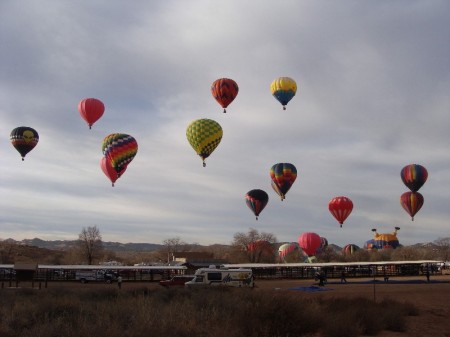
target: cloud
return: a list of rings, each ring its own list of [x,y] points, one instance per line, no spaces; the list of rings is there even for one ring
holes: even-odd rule
[[[214,3],[200,0],[183,3],[168,0],[162,3],[105,1],[82,3],[47,1],[38,5],[31,1],[2,3],[0,13],[0,41],[3,47],[0,86],[0,106],[2,145],[0,224],[6,237],[76,238],[83,226],[98,224],[105,240],[159,243],[175,235],[186,241],[207,244],[232,242],[234,233],[252,228],[275,234],[280,241],[295,241],[303,231],[314,231],[341,246],[351,242],[362,246],[371,236],[370,228],[389,231],[395,226],[403,227],[398,237],[406,243],[430,241],[447,235],[446,181],[450,179],[448,167],[449,87],[448,3],[444,1],[353,2],[262,1]],[[127,171],[112,187],[99,168],[102,138],[116,131],[135,136],[140,149]],[[425,165],[431,175],[422,190],[426,203],[413,222],[400,206],[399,197],[406,189],[399,176],[402,167],[413,162]],[[186,127],[193,119],[210,118],[221,124],[224,134],[221,144],[207,160],[205,169],[185,138]],[[270,187],[269,168],[277,162],[292,162],[300,175],[282,203]],[[23,163],[7,139],[12,129],[23,124],[39,131],[40,142]],[[233,78],[239,85],[239,94],[224,114],[210,94],[210,84],[219,77]],[[284,111],[270,93],[270,83],[279,76],[290,76],[297,81],[299,91]],[[99,97],[106,105],[105,115],[89,130],[77,111],[78,102],[85,97]],[[341,230],[328,211],[327,202],[337,195],[348,195],[356,206]],[[245,203],[244,194],[255,187],[268,191],[270,201],[257,222]]]

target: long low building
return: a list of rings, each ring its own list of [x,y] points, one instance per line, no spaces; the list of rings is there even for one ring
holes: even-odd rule
[[[338,262],[318,263],[283,263],[271,264],[259,263],[225,264],[221,266],[228,268],[251,268],[256,279],[272,278],[289,278],[302,279],[315,278],[319,272],[330,278],[339,278],[343,273],[350,278],[355,277],[414,276],[432,274],[441,274],[445,263],[437,260],[419,260],[417,261],[394,261],[372,262],[354,262],[342,263]],[[148,266],[90,265],[48,265],[36,264],[31,271],[29,265],[26,270],[22,270],[20,265],[5,264],[0,266],[0,281],[14,281],[19,272],[23,271],[35,281],[75,281],[77,272],[84,271],[105,271],[122,276],[124,281],[157,281],[170,278],[174,275],[186,274],[188,267],[183,265],[171,266],[166,265]]]
[[[417,261],[393,261],[371,262],[347,262],[309,263],[284,263],[274,264],[254,263],[232,264],[225,264],[224,267],[231,268],[252,268],[255,278],[314,278],[317,273],[323,273],[328,278],[340,278],[343,272],[347,277],[410,276],[425,275],[427,272],[433,274],[442,273],[442,267],[445,265],[443,261],[431,260],[419,260]]]

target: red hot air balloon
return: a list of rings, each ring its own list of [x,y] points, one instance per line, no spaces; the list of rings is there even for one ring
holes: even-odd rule
[[[264,191],[259,189],[255,189],[250,191],[245,195],[246,204],[252,211],[255,215],[257,220],[260,213],[265,207],[267,204],[269,199],[268,194]]]
[[[226,78],[220,78],[213,82],[211,86],[211,92],[216,101],[224,108],[224,113],[226,113],[226,109],[231,102],[235,99],[238,93],[239,89],[237,84],[234,80]]]
[[[413,192],[417,192],[423,185],[426,181],[428,177],[428,173],[425,167],[417,164],[411,164],[404,167],[401,171],[401,178],[404,184]]]
[[[346,219],[350,214],[351,213],[353,208],[353,204],[351,200],[348,198],[344,196],[339,196],[334,198],[330,201],[328,206],[329,210],[331,213],[340,224],[340,228]]]
[[[321,242],[321,238],[318,234],[310,232],[302,233],[298,240],[299,245],[302,250],[309,256],[313,256],[316,254],[317,250],[321,245],[322,241]]]
[[[418,192],[406,192],[401,195],[400,199],[400,203],[407,213],[411,216],[411,220],[413,221],[414,220],[414,216],[421,208],[423,206],[424,200],[423,196]]]
[[[95,98],[87,98],[80,101],[78,105],[78,109],[81,116],[88,124],[90,129],[95,122],[103,115],[105,108],[103,103],[99,100]]]
[[[102,157],[101,161],[100,162],[100,166],[105,175],[109,178],[112,184],[113,187],[114,185],[114,184],[121,175],[125,172],[126,168],[126,166],[124,167],[120,173],[120,174],[116,172],[116,170],[111,166],[111,162],[105,157]]]

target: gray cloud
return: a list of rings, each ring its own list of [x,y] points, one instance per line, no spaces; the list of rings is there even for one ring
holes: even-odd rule
[[[42,3],[4,1],[0,6],[0,31],[1,55],[0,106],[2,146],[0,223],[3,237],[75,238],[83,226],[99,225],[105,240],[158,242],[176,235],[187,241],[208,244],[229,243],[236,232],[254,228],[275,234],[280,241],[296,241],[301,232],[314,231],[339,245],[354,243],[361,245],[371,237],[370,228],[389,231],[395,226],[402,227],[400,238],[407,244],[448,236],[446,182],[450,180],[448,156],[449,56],[449,5],[446,1],[334,2],[285,1],[275,4],[269,1],[229,2],[221,4],[201,0],[182,3],[168,0],[162,3],[105,1],[75,3],[49,0]],[[138,155],[113,188],[99,168],[102,138],[115,131],[133,135],[139,143]],[[224,128],[224,138],[204,168],[185,138],[188,122],[200,118],[213,118]],[[430,172],[429,180],[422,188],[425,204],[412,223],[398,202],[400,195],[407,190],[400,180],[400,168],[411,163],[423,164]],[[283,203],[270,187],[269,168],[277,162],[291,162],[298,168],[299,177]],[[10,131],[20,125],[32,126],[40,133],[40,142],[23,163],[8,141]],[[209,86],[218,77],[233,77],[241,90],[225,115],[211,96]],[[297,81],[299,91],[284,111],[270,93],[270,82],[278,76],[290,76]],[[89,130],[76,109],[80,99],[97,96],[107,106],[104,116]],[[328,211],[327,202],[336,195],[348,195],[356,206],[341,230]],[[243,200],[246,191],[259,187],[269,192],[270,202],[257,222]]]

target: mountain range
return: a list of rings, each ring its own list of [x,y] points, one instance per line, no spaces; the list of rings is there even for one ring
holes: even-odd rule
[[[37,238],[30,239],[26,239],[19,241],[9,238],[4,240],[0,240],[0,242],[17,244],[27,246],[34,246],[40,248],[44,248],[52,250],[60,250],[62,251],[67,250],[73,247],[77,244],[77,240],[44,240]],[[103,247],[108,250],[113,251],[132,251],[136,252],[145,251],[150,251],[159,250],[165,246],[160,244],[146,243],[129,243],[111,242],[103,241]]]

